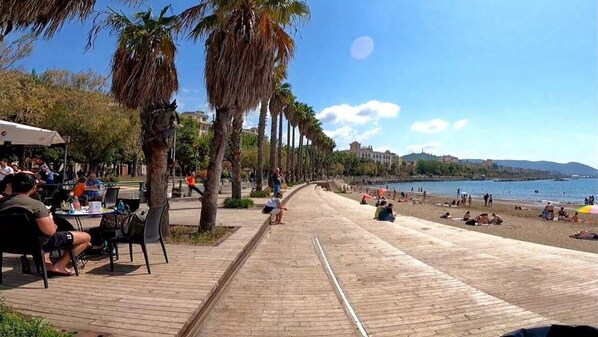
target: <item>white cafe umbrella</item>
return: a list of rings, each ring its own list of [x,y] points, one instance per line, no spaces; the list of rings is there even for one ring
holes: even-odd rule
[[[49,146],[57,144],[64,144],[65,142],[58,132],[50,130],[43,129],[21,124],[0,120],[0,143],[6,142],[10,142],[14,145],[40,145]]]

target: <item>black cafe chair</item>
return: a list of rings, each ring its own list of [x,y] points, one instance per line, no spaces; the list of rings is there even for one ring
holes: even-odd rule
[[[118,198],[120,187],[108,187],[105,192],[104,197],[104,202],[105,208],[110,208],[116,206]]]
[[[32,214],[21,208],[11,208],[3,212],[0,216],[0,283],[2,283],[2,275],[1,271],[3,260],[3,253],[7,253],[27,255],[32,255],[35,262],[37,271],[42,274],[44,284],[44,288],[48,288],[48,277],[46,267],[44,261],[44,251],[39,239],[41,233]],[[77,276],[79,273],[74,254],[72,247],[66,247]]]
[[[132,246],[135,244],[140,245],[143,253],[148,273],[151,274],[149,261],[146,244],[151,243],[160,242],[166,263],[168,263],[168,258],[163,239],[161,235],[160,224],[167,205],[159,207],[153,207],[148,210],[144,220],[140,221],[137,215],[133,215],[129,221],[127,230],[123,229],[124,236],[114,238],[108,241],[108,248],[110,260],[110,265],[111,271],[114,271],[114,248],[120,243],[128,243],[129,245],[130,260],[133,261]]]

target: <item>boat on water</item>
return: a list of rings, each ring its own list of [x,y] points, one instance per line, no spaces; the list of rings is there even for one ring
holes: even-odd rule
[[[555,181],[567,181],[567,179],[560,178],[556,178],[556,179],[553,180]]]

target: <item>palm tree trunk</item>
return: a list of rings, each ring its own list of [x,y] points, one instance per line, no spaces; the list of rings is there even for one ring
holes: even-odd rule
[[[242,113],[238,113],[240,114],[235,115],[232,122],[231,146],[232,158],[232,179],[231,183],[232,187],[232,198],[242,199],[241,190],[241,173],[242,141],[243,121],[244,117]]]
[[[291,130],[290,129],[291,127],[290,123],[290,119],[289,121],[287,117],[287,142],[286,161],[286,165],[285,167],[288,175],[289,170],[291,169],[290,162],[291,151],[290,144],[290,134]],[[286,176],[286,179],[291,179],[291,177],[290,176]]]
[[[299,181],[302,177],[302,160],[303,140],[303,136],[300,128],[299,133],[300,137],[299,141],[297,159],[297,175]]]
[[[295,131],[296,127],[293,127],[292,130],[292,142],[291,161],[291,167],[293,172],[292,177],[294,183],[297,179],[296,178],[296,169],[295,150]]]
[[[277,166],[282,166],[282,139],[283,123],[283,113],[281,112],[279,117],[278,136],[277,157]],[[281,171],[284,169],[281,167]]]
[[[149,207],[160,207],[166,205],[167,207],[161,222],[161,232],[164,237],[169,236],[169,219],[167,193],[169,173],[168,170],[168,156],[172,138],[171,135],[173,130],[171,118],[176,108],[176,104],[171,104],[167,106],[156,108],[148,108],[142,111],[141,116],[142,132],[141,143],[147,165],[146,186],[146,196]]]
[[[276,156],[277,138],[276,140],[277,132],[277,123],[278,123],[277,119],[278,117],[275,112],[272,116],[271,125],[270,150],[270,154],[269,177],[273,174],[275,168],[277,167]],[[271,188],[273,185],[270,177],[268,180],[268,184]]]
[[[261,191],[263,184],[263,179],[264,171],[263,173],[264,165],[264,147],[265,135],[266,121],[268,113],[268,102],[265,98],[261,103],[259,118],[258,127],[258,151],[256,181],[256,191]]]
[[[307,138],[306,137],[305,154],[303,161],[302,159],[303,174],[303,178],[306,182],[308,179],[308,173],[309,167],[308,169],[309,159],[309,150],[310,140]]]
[[[216,119],[214,125],[214,134],[211,146],[210,157],[207,171],[208,175],[205,185],[205,194],[202,203],[201,215],[199,225],[199,231],[210,231],[215,224],[217,212],[218,195],[220,179],[223,169],[222,164],[226,149],[227,140],[229,133],[230,124],[233,114],[231,110],[227,108],[216,108]]]

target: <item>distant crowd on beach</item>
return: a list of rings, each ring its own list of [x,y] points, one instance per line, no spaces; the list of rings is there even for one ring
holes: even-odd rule
[[[593,195],[589,195],[591,196],[585,198],[584,201],[584,205],[593,205],[595,204],[595,200]]]

